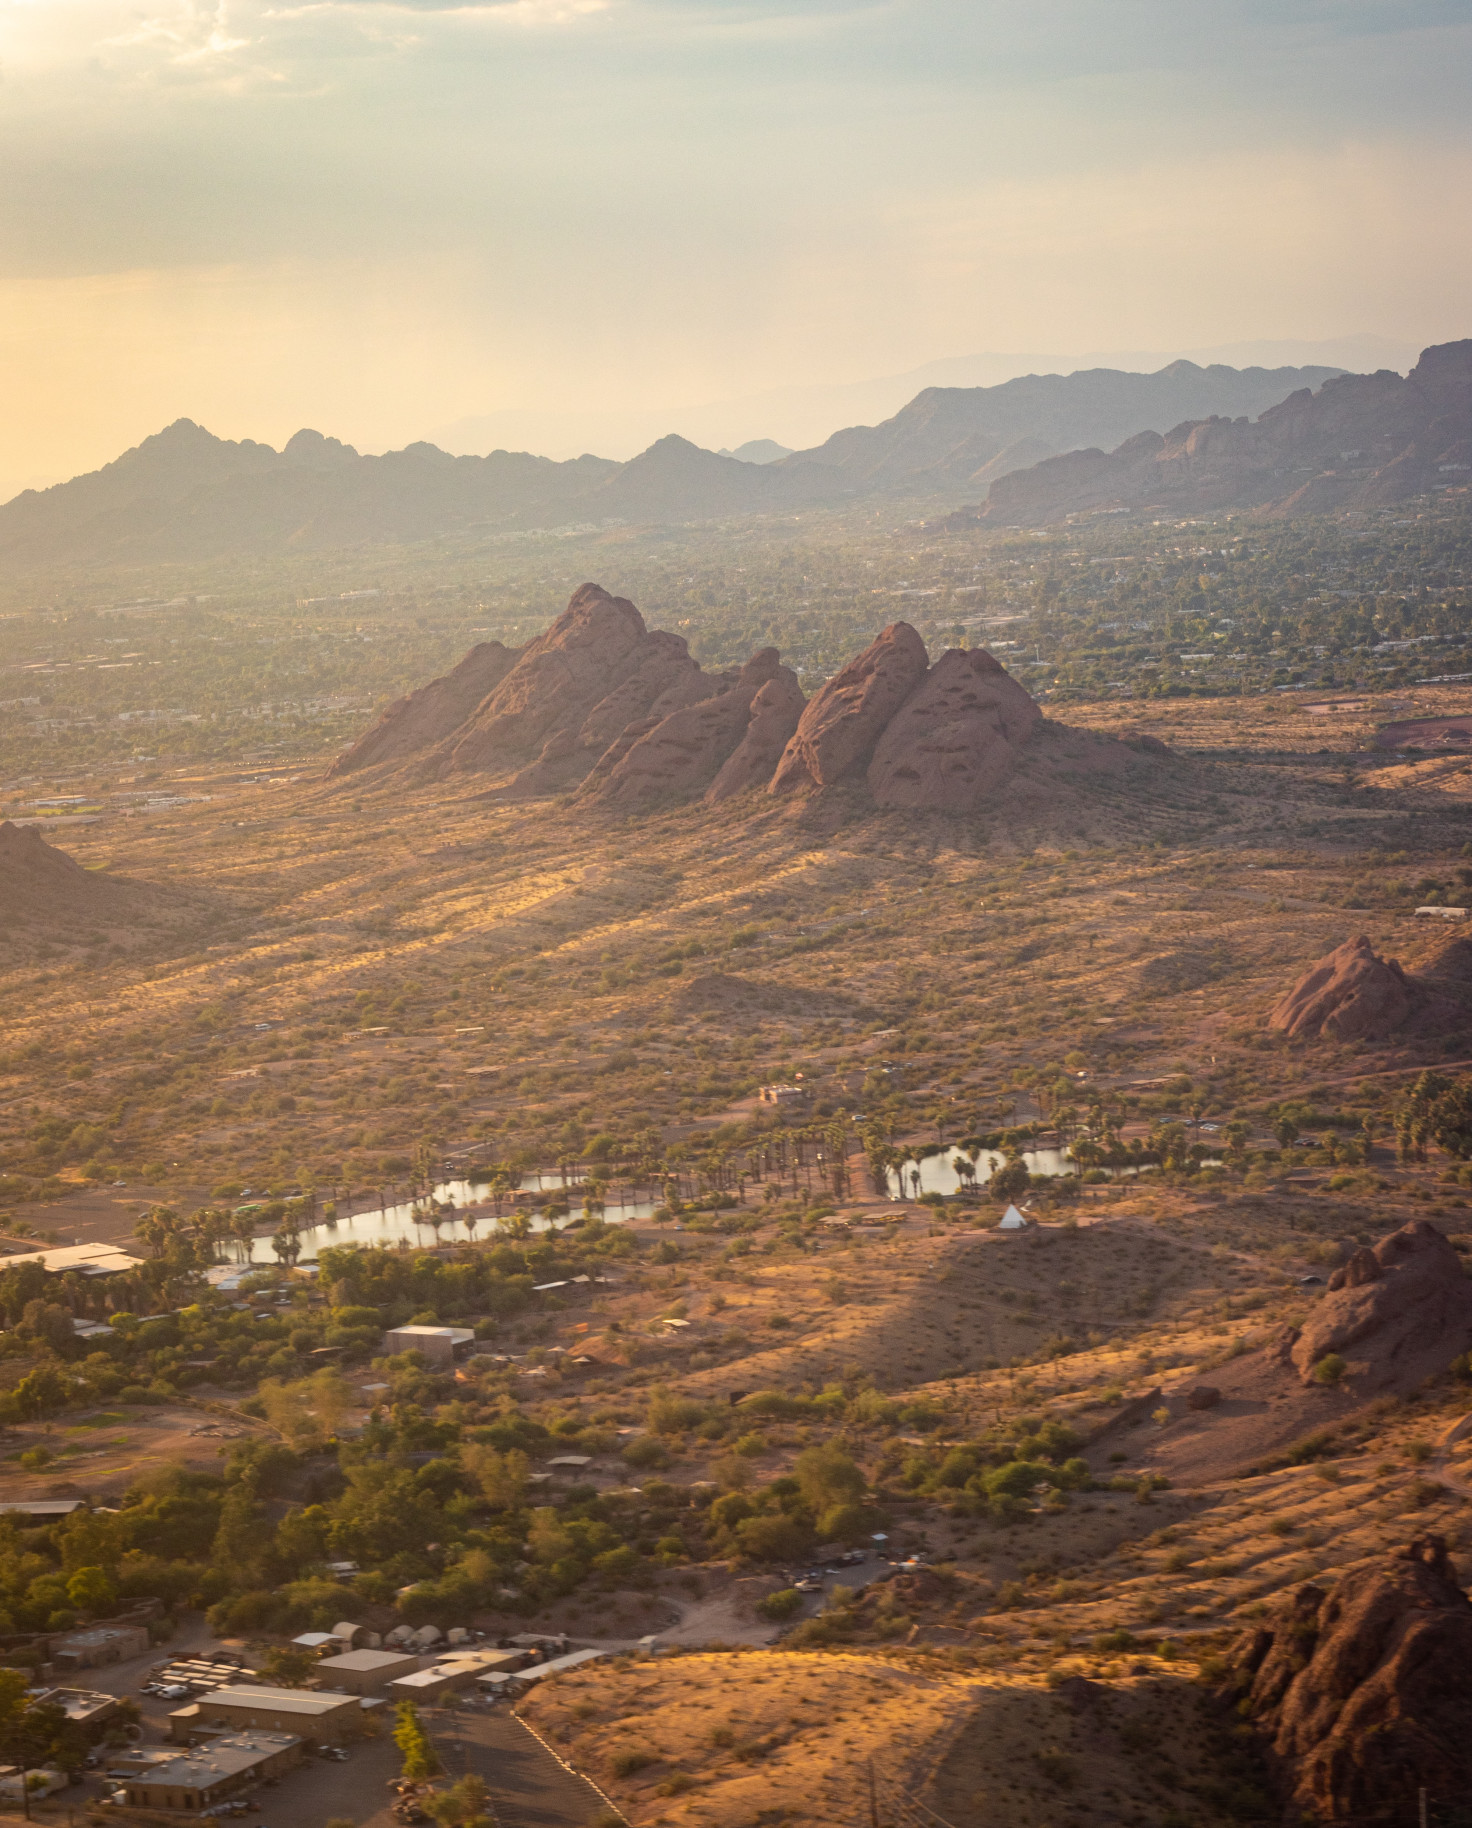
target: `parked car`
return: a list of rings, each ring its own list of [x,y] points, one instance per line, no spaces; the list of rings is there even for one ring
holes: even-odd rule
[[[802,1593],[823,1592],[823,1580],[816,1575],[808,1575],[798,1580],[795,1584],[795,1590]]]

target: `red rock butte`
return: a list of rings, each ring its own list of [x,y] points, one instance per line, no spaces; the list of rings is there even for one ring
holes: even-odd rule
[[[1024,688],[986,651],[948,650],[932,665],[920,635],[905,622],[893,623],[808,700],[776,649],[761,649],[738,671],[706,673],[677,634],[648,629],[634,604],[588,582],[545,632],[517,651],[490,642],[473,649],[451,672],[391,704],[372,728],[332,764],[328,779],[391,769],[420,782],[469,775],[490,776],[492,793],[512,800],[573,793],[581,803],[635,812],[700,799],[715,804],[758,791],[802,798],[838,787],[857,788],[876,809],[971,814],[981,811],[1049,732],[1061,736]],[[1093,766],[1118,773],[1129,761],[1124,745],[1074,732],[1065,736],[1090,747]]]

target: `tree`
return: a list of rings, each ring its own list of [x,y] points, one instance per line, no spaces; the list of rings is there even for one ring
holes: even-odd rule
[[[402,1776],[410,1782],[422,1782],[437,1776],[443,1767],[413,1702],[405,1701],[396,1705],[396,1722],[392,1736],[403,1760]]]
[[[1300,1133],[1297,1123],[1287,1114],[1281,1116],[1273,1123],[1274,1134],[1281,1147],[1285,1149],[1291,1146]]]
[[[461,1463],[465,1471],[479,1486],[488,1504],[494,1509],[511,1510],[520,1506],[525,1493],[529,1470],[528,1458],[524,1452],[514,1449],[502,1453],[487,1445],[469,1444],[461,1447]]]
[[[116,1589],[112,1581],[100,1566],[80,1567],[67,1582],[67,1597],[76,1609],[93,1617],[106,1617],[114,1610],[117,1597]]]
[[[304,1688],[316,1672],[318,1659],[303,1647],[290,1645],[273,1647],[263,1662],[263,1672],[275,1683],[288,1688]]]
[[[793,1470],[804,1500],[816,1517],[836,1506],[859,1502],[867,1484],[863,1474],[851,1457],[834,1442],[830,1441],[803,1450],[797,1457]]]
[[[489,1792],[485,1780],[473,1773],[468,1773],[444,1791],[423,1801],[425,1810],[443,1828],[493,1828],[493,1819],[489,1813]]]

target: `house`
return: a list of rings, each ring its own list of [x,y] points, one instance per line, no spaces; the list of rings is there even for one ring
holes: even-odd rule
[[[418,1350],[429,1363],[450,1365],[474,1342],[475,1336],[471,1329],[424,1325],[407,1325],[386,1331],[383,1348],[390,1355]]]
[[[1014,1204],[1009,1204],[999,1224],[998,1229],[1012,1231],[1028,1228],[1029,1222]]]
[[[127,1802],[130,1807],[200,1812],[262,1780],[277,1776],[300,1762],[305,1748],[302,1739],[282,1732],[260,1731],[225,1735],[195,1749],[150,1762],[146,1768],[124,1779]]]
[[[326,1658],[318,1665],[318,1673],[324,1683],[355,1695],[382,1695],[387,1684],[417,1671],[421,1660],[416,1654],[368,1649],[355,1649],[339,1655]]]
[[[200,1727],[220,1726],[237,1731],[266,1731],[294,1735],[313,1748],[323,1744],[335,1745],[362,1732],[364,1720],[362,1703],[356,1695],[294,1690],[254,1684],[228,1685],[201,1696],[197,1702],[170,1712],[170,1737],[177,1743],[187,1741]]]
[[[128,1624],[105,1624],[70,1632],[51,1639],[50,1660],[57,1669],[64,1671],[105,1666],[145,1654],[151,1646],[147,1626]]]

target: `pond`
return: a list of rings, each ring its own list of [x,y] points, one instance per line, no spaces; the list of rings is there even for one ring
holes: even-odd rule
[[[891,1195],[896,1198],[914,1197],[914,1170],[918,1167],[920,1174],[919,1192],[949,1195],[959,1192],[964,1183],[952,1164],[959,1151],[949,1147],[918,1162],[910,1159],[890,1175]],[[1066,1151],[1054,1147],[1024,1152],[1023,1160],[1031,1174],[1054,1176],[1076,1173],[1076,1165]],[[981,1150],[976,1159],[975,1185],[984,1185],[1007,1160],[1003,1152]]]
[[[298,1262],[314,1262],[322,1250],[330,1246],[407,1245],[430,1249],[437,1242],[484,1241],[495,1233],[497,1221],[494,1208],[487,1198],[485,1184],[460,1179],[436,1184],[428,1198],[367,1210],[300,1230]],[[626,1202],[606,1201],[602,1215],[609,1224],[651,1217],[659,1201]],[[563,1191],[560,1175],[529,1175],[520,1182],[523,1191]],[[268,1235],[252,1240],[250,1261],[272,1265],[279,1262]],[[546,1219],[528,1214],[532,1231],[541,1232],[550,1228]],[[568,1198],[573,1216],[581,1210],[581,1196],[570,1192]],[[463,1216],[452,1216],[451,1212],[430,1213],[430,1200]],[[503,1202],[503,1218],[510,1211]]]

